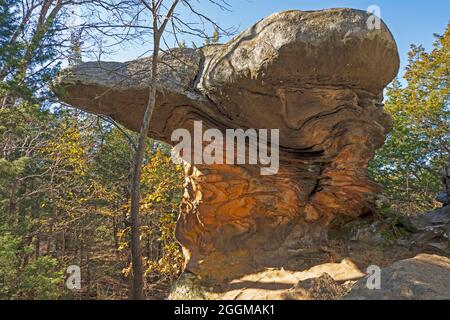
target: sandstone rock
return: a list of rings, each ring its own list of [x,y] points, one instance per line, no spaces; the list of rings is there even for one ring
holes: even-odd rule
[[[402,219],[403,224],[411,231],[415,233],[410,242],[419,245],[428,245],[441,250],[447,253],[450,253],[450,206],[447,200],[448,200],[450,192],[450,165],[445,165],[441,178],[444,186],[444,191],[440,193],[437,199],[443,204],[442,208],[435,209],[424,213],[409,216]]]
[[[188,272],[184,272],[176,282],[171,290],[170,294],[168,298],[170,300],[202,300],[206,299],[208,292],[207,288],[204,287],[200,281],[200,279],[193,274]]]
[[[426,300],[431,299],[435,300],[442,299],[450,299],[450,259],[435,255],[421,254],[413,258],[399,261],[381,271],[381,290],[372,290],[368,289],[366,283],[367,281],[365,277],[359,281],[345,298],[348,300]]]
[[[450,200],[449,196],[447,192],[440,192],[436,198],[436,202],[437,201],[441,203],[445,206],[450,204]]]
[[[414,232],[410,242],[416,245],[429,245],[445,252],[450,253],[449,242],[450,244],[450,206],[447,206],[427,212],[407,217],[402,218],[403,224],[413,232]]]
[[[300,282],[294,287],[288,291],[283,295],[285,299],[294,300],[336,300],[340,299],[346,295],[351,289],[354,282],[347,282],[343,284],[340,284],[334,280],[331,276],[325,273],[323,275],[317,278],[313,278]]]
[[[379,30],[368,30],[366,22],[369,17],[366,12],[348,9],[333,9],[320,11],[286,11],[269,16],[225,44],[208,46],[198,49],[177,49],[161,55],[162,64],[158,84],[157,102],[151,122],[150,136],[168,142],[174,129],[185,128],[192,132],[194,120],[202,120],[204,128],[217,128],[223,132],[228,128],[280,129],[280,171],[274,176],[261,176],[258,167],[249,165],[186,165],[185,193],[176,233],[186,256],[186,269],[200,276],[218,280],[230,279],[270,267],[282,267],[318,245],[326,236],[327,227],[334,218],[340,216],[356,217],[372,212],[378,187],[366,175],[367,165],[375,150],[382,145],[392,122],[382,108],[382,89],[397,75],[399,59],[395,41],[384,23]],[[149,64],[148,58],[127,63],[95,62],[85,63],[65,71],[57,81],[65,89],[60,98],[71,105],[89,111],[108,115],[131,130],[139,130],[148,94]]]
[[[193,299],[200,297],[203,299],[240,300],[276,300],[297,299],[301,300],[320,299],[324,300],[328,298],[337,299],[346,294],[354,281],[365,276],[353,262],[347,258],[338,263],[328,263],[320,264],[303,271],[297,271],[281,269],[269,269],[253,274],[249,274],[237,279],[211,287],[205,282],[189,273],[183,274],[173,289],[170,299],[179,300]]]

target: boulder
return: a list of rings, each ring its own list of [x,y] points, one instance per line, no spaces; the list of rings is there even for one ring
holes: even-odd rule
[[[203,278],[221,281],[272,267],[282,267],[325,239],[329,225],[337,217],[346,216],[352,219],[371,213],[379,187],[367,177],[366,168],[376,149],[382,145],[391,126],[391,118],[383,111],[382,90],[396,76],[399,66],[397,47],[392,35],[384,23],[377,29],[370,30],[367,25],[369,14],[363,11],[348,9],[331,9],[319,11],[285,11],[265,18],[225,44],[207,46],[197,49],[174,49],[162,54],[158,79],[156,105],[150,127],[150,137],[170,143],[173,130],[181,128],[194,132],[194,121],[202,121],[204,129],[215,128],[223,132],[227,129],[278,129],[280,162],[277,175],[261,175],[258,165],[204,164],[187,163],[185,190],[176,231],[186,258],[185,269]],[[59,93],[62,100],[80,109],[109,116],[129,129],[139,131],[147,100],[150,69],[149,58],[128,62],[87,62],[65,70],[56,81],[63,89]]]
[[[446,164],[441,175],[441,180],[444,186],[444,190],[437,195],[436,201],[437,201],[443,204],[443,206],[447,206],[450,205],[450,164]]]
[[[450,206],[447,206],[429,211],[427,212],[409,216],[401,217],[401,223],[413,233],[409,241],[412,245],[433,247],[445,253],[450,254]]]
[[[381,270],[381,288],[372,290],[367,287],[367,278],[360,279],[345,298],[347,300],[446,300],[450,299],[450,259],[441,256],[425,254],[421,254],[413,258],[396,262],[390,266]]]

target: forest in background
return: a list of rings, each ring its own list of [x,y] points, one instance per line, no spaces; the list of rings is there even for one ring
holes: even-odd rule
[[[81,62],[86,46],[92,52],[104,48],[93,45],[114,31],[101,31],[101,25],[88,21],[83,32],[70,30],[68,23],[73,1],[30,1],[0,0],[0,271],[0,299],[125,299],[129,297],[130,268],[130,194],[129,190],[134,151],[129,141],[137,141],[137,135],[116,124],[110,119],[82,112],[59,103],[52,92],[51,82],[65,63],[73,65]],[[395,215],[416,214],[438,206],[435,197],[441,189],[440,175],[444,164],[450,162],[449,94],[450,46],[450,24],[436,39],[433,49],[428,53],[419,44],[411,47],[403,82],[395,80],[386,91],[385,108],[392,116],[394,126],[384,146],[377,153],[369,168],[370,175],[383,186],[387,199],[386,210]],[[182,167],[171,162],[169,146],[151,139],[147,144],[142,175],[141,237],[145,274],[145,294],[147,298],[163,298],[166,290],[181,272],[183,260],[181,250],[173,235],[183,188]],[[82,272],[82,291],[70,291],[63,285],[68,265],[80,265]],[[103,1],[86,1],[105,10]],[[219,40],[216,33],[207,42]]]

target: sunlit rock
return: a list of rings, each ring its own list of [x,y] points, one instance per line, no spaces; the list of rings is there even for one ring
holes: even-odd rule
[[[278,129],[280,162],[277,174],[262,176],[258,165],[204,164],[187,164],[185,189],[176,235],[183,247],[186,259],[186,269],[200,277],[215,280],[229,279],[270,267],[295,268],[297,259],[326,239],[327,228],[336,217],[345,216],[355,218],[372,212],[378,186],[367,177],[366,168],[376,149],[382,145],[391,126],[391,118],[383,111],[382,90],[397,75],[399,60],[396,43],[383,22],[380,29],[369,30],[367,23],[369,16],[366,12],[348,9],[332,9],[321,11],[287,11],[269,16],[223,45],[212,45],[197,49],[175,49],[161,55],[156,108],[151,122],[150,136],[171,143],[171,134],[175,129],[184,128],[193,133],[194,121],[202,121],[204,129],[216,128],[223,132],[228,128]],[[147,100],[150,60],[146,58],[125,63],[105,62],[88,62],[64,71],[57,81],[64,89],[61,95],[62,100],[80,109],[107,115],[131,130],[139,131]]]

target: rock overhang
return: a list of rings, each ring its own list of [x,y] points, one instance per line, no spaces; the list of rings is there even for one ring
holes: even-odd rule
[[[201,119],[205,128],[230,129],[241,128],[278,129],[280,133],[280,170],[276,176],[263,177],[246,165],[186,165],[186,190],[177,227],[177,236],[184,248],[187,269],[200,275],[218,279],[230,277],[264,267],[289,265],[295,257],[291,253],[297,249],[311,247],[326,235],[326,229],[333,219],[342,215],[354,218],[372,211],[372,199],[380,189],[366,175],[367,166],[376,149],[382,145],[391,125],[390,117],[382,109],[382,90],[395,76],[399,67],[397,47],[390,31],[382,22],[379,29],[370,30],[367,25],[368,14],[363,11],[348,9],[332,9],[320,11],[287,11],[269,16],[226,43],[195,49],[175,49],[162,54],[158,80],[156,105],[150,128],[150,136],[170,143],[172,131],[183,127],[193,132],[193,122]],[[139,130],[148,96],[149,58],[123,63],[83,63],[62,74],[57,81],[65,88],[61,99],[78,108],[110,116],[131,130]]]
[[[369,30],[367,26],[369,14],[363,11],[348,9],[331,9],[319,11],[286,11],[269,16],[223,45],[214,45],[196,49],[175,49],[161,55],[160,74],[158,81],[157,109],[172,102],[188,104],[215,119],[226,118],[221,125],[228,128],[239,127],[278,128],[286,131],[286,135],[292,135],[289,124],[284,124],[280,114],[283,107],[279,105],[278,100],[300,95],[305,96],[305,103],[312,103],[313,107],[299,105],[295,108],[312,109],[326,89],[345,94],[346,90],[352,90],[362,96],[377,96],[398,72],[399,60],[396,44],[390,32],[383,22],[380,29]],[[121,117],[116,115],[124,104],[122,97],[126,96],[126,104],[139,115],[143,114],[150,75],[150,57],[122,63],[112,62],[87,62],[64,71],[56,81],[65,88],[67,102],[90,111],[98,111],[110,115],[121,123]],[[125,118],[125,125],[134,131],[140,124],[139,117],[132,119]],[[256,109],[245,99],[256,101],[261,106]],[[312,146],[305,145],[300,147],[308,148]]]

